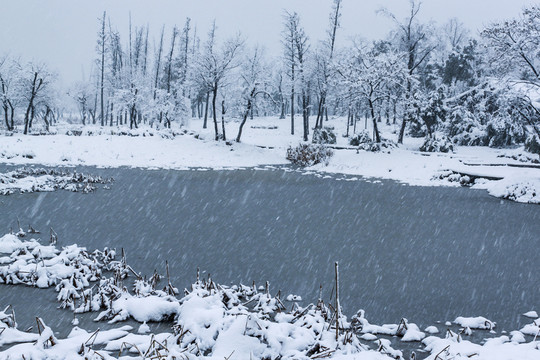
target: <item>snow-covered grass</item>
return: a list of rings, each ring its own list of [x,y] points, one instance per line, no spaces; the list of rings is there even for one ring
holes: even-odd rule
[[[496,336],[487,332],[494,328],[494,322],[482,317],[471,318],[459,317],[454,322],[465,328],[458,333],[448,330],[440,337],[434,336],[439,330],[434,325],[426,328],[427,335],[415,324],[403,318],[399,324],[373,325],[365,318],[363,309],[349,320],[340,312],[337,321],[335,308],[320,299],[316,302],[303,307],[298,306],[299,295],[289,295],[287,299],[292,306],[289,310],[279,295],[272,296],[268,287],[220,285],[209,278],[198,280],[179,297],[179,291],[169,283],[163,291],[158,289],[159,275],[146,280],[131,267],[124,258],[117,260],[115,250],[92,251],[73,245],[60,249],[53,245],[44,245],[34,239],[26,240],[22,233],[18,235],[8,234],[0,238],[0,283],[19,284],[40,287],[55,287],[61,307],[72,310],[77,314],[84,312],[99,312],[96,319],[116,323],[132,318],[141,323],[138,329],[128,326],[91,333],[79,328],[76,321],[70,334],[64,339],[57,338],[53,330],[38,318],[35,332],[18,331],[14,315],[9,307],[0,312],[0,359],[146,359],[150,358],[171,359],[308,359],[325,358],[345,360],[376,360],[403,359],[403,354],[394,338],[404,342],[414,342],[430,354],[428,359],[456,359],[503,360],[540,359],[539,319],[508,335]],[[472,333],[472,329],[482,329],[488,339],[483,345],[464,339]],[[153,321],[172,321],[171,332],[152,333]],[[525,314],[531,316],[535,313],[531,311]]]

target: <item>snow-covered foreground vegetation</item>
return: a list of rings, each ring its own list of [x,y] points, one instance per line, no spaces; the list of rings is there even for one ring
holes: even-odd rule
[[[269,117],[251,120],[245,130],[243,143],[229,142],[214,142],[211,129],[203,129],[200,120],[194,118],[187,128],[157,130],[147,127],[131,131],[99,127],[59,126],[53,129],[54,135],[31,137],[16,134],[4,137],[0,145],[0,162],[20,165],[37,164],[52,166],[75,166],[79,165],[107,167],[129,166],[147,168],[184,169],[195,168],[232,169],[265,165],[281,165],[290,163],[286,159],[287,148],[298,144],[298,138],[289,134],[287,121]],[[363,150],[361,146],[351,146],[348,138],[342,136],[346,130],[346,119],[337,117],[325,122],[337,134],[336,144],[332,145],[334,156],[329,159],[327,164],[320,164],[307,168],[318,172],[343,174],[395,180],[413,185],[432,186],[470,186],[481,189],[486,189],[494,196],[526,203],[540,203],[540,176],[539,155],[527,153],[522,147],[510,150],[485,147],[456,146],[453,153],[428,153],[419,151],[423,138],[407,138],[403,146],[374,151]],[[380,125],[383,138],[391,139],[396,137],[397,125]],[[240,126],[236,121],[226,122],[226,127],[231,133]],[[368,123],[366,131],[370,132],[372,128]]]
[[[75,172],[70,173],[61,171],[39,168],[22,168],[17,170],[4,173],[0,173],[0,195],[6,195],[18,192],[22,193],[33,192],[54,191],[60,189],[76,192],[89,193],[95,190],[97,184],[108,184],[114,179],[104,179],[98,176],[93,176]],[[109,188],[107,185],[103,188]]]
[[[321,358],[344,359],[403,359],[403,353],[399,349],[400,342],[418,342],[418,351],[430,354],[428,359],[537,359],[540,355],[540,342],[536,338],[540,330],[540,318],[509,334],[495,335],[495,323],[483,317],[458,317],[453,321],[459,332],[440,326],[429,326],[423,331],[415,324],[403,319],[397,324],[371,325],[360,309],[349,321],[339,305],[339,291],[327,304],[321,299],[302,308],[296,304],[297,296],[272,295],[269,286],[223,286],[208,278],[197,278],[191,288],[180,291],[165,277],[155,274],[148,278],[138,273],[112,249],[89,251],[76,245],[65,246],[61,250],[54,245],[45,245],[34,239],[26,240],[26,234],[21,230],[17,235],[7,234],[0,238],[0,284],[17,284],[42,288],[55,287],[60,307],[74,312],[75,316],[90,312],[97,312],[96,321],[121,322],[130,318],[142,324],[136,329],[128,325],[102,331],[88,332],[78,327],[78,319],[74,316],[72,332],[62,340],[38,316],[35,331],[29,332],[18,330],[12,306],[0,312],[0,359],[100,359],[104,358],[139,359],[159,358],[166,359],[204,358],[209,359],[314,359]],[[154,322],[166,321],[171,324],[171,332],[153,334],[151,330]],[[467,340],[473,331],[483,331],[488,340],[480,345]],[[528,318],[536,318],[537,314],[533,311],[523,314]],[[339,285],[338,267],[336,263],[336,280]]]

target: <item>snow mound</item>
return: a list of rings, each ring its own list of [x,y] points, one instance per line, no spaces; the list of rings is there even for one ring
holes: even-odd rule
[[[518,178],[511,177],[498,181],[492,181],[485,185],[489,193],[494,196],[522,203],[540,204],[540,178]]]
[[[7,234],[0,238],[0,253],[12,253],[16,250],[21,249],[23,246],[22,240],[21,242],[18,237],[12,234]]]
[[[488,319],[484,317],[478,316],[480,317],[457,317],[453,322],[465,328],[487,330],[491,330],[495,327],[495,323]]]

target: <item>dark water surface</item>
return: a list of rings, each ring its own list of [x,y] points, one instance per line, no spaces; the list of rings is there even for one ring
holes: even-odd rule
[[[194,281],[197,267],[211,274],[213,279],[224,284],[239,283],[263,285],[268,279],[272,292],[294,293],[304,297],[304,305],[317,299],[320,284],[323,284],[323,296],[328,299],[333,286],[334,262],[339,260],[341,304],[349,317],[362,307],[371,323],[398,323],[402,316],[424,328],[437,322],[453,321],[457,316],[484,316],[498,323],[498,330],[513,330],[531,321],[519,315],[530,310],[540,311],[540,293],[538,265],[540,242],[540,207],[504,201],[491,197],[485,192],[461,188],[413,187],[393,182],[338,181],[339,176],[329,179],[281,170],[185,171],[81,168],[77,170],[116,178],[111,190],[102,189],[87,195],[62,191],[47,193],[17,194],[0,197],[0,234],[16,226],[17,215],[25,226],[29,223],[44,233],[45,241],[50,226],[59,234],[59,245],[79,244],[90,249],[107,247],[125,248],[128,261],[137,271],[150,275],[154,269],[165,274],[165,260],[169,261],[173,284],[183,290]],[[56,310],[55,293],[21,286],[0,286],[0,306],[14,304],[21,329],[31,325],[36,314],[57,325],[68,324],[73,315],[70,311]],[[98,327],[89,321],[80,325],[87,330]],[[13,169],[3,165],[0,170]]]

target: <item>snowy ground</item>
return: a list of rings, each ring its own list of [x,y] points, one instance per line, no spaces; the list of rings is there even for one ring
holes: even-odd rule
[[[301,136],[301,125],[298,117],[294,136],[290,134],[290,119],[281,120],[274,118],[257,118],[246,123],[240,145],[233,141],[228,144],[214,141],[213,127],[211,121],[207,129],[202,129],[202,120],[192,119],[186,131],[144,129],[129,131],[115,129],[112,136],[110,128],[87,127],[82,130],[83,136],[64,135],[73,131],[73,127],[60,126],[55,129],[58,135],[36,136],[25,136],[18,134],[2,137],[0,144],[0,162],[12,164],[79,165],[110,167],[126,166],[148,168],[183,169],[198,167],[220,169],[287,164],[285,157],[287,146],[299,144]],[[316,165],[312,169],[320,172],[337,173],[395,180],[413,185],[430,186],[459,186],[471,176],[482,178],[473,183],[466,183],[474,187],[488,190],[492,195],[522,202],[540,203],[540,165],[518,160],[529,157],[534,160],[538,155],[524,155],[521,149],[505,150],[482,147],[459,147],[451,154],[418,152],[422,139],[406,138],[404,145],[387,153],[374,153],[357,150],[347,145],[347,138],[342,136],[345,132],[345,118],[330,119],[325,125],[333,126],[338,137],[338,146],[349,149],[337,149],[328,166]],[[381,125],[383,137],[396,140],[397,125]],[[236,138],[238,122],[231,122],[226,125],[228,139]],[[362,120],[358,122],[357,131],[361,131],[366,123]],[[118,136],[121,132],[137,136]],[[485,177],[502,181],[485,181]]]
[[[92,251],[73,245],[58,248],[54,245],[44,245],[22,233],[0,236],[0,284],[26,285],[42,288],[55,287],[62,308],[71,309],[75,314],[72,331],[65,340],[56,338],[54,331],[38,318],[35,331],[18,330],[13,309],[7,308],[0,312],[0,359],[109,359],[117,357],[123,359],[249,359],[306,359],[327,358],[349,360],[370,360],[403,359],[403,355],[389,339],[396,338],[401,342],[417,343],[419,350],[430,354],[427,358],[432,360],[463,359],[491,360],[540,359],[540,343],[537,339],[540,321],[535,310],[523,314],[527,324],[521,329],[497,336],[493,330],[497,324],[483,317],[457,317],[453,323],[461,328],[457,333],[443,327],[429,326],[423,331],[416,325],[403,318],[399,324],[373,325],[364,316],[364,311],[360,310],[349,320],[339,312],[332,310],[339,307],[335,301],[326,304],[321,299],[305,307],[300,307],[270,293],[269,286],[222,286],[209,278],[199,279],[180,296],[177,288],[158,275],[146,278],[139,274],[122,258],[118,259],[114,250]],[[131,317],[142,324],[136,330],[130,326],[90,333],[78,327],[77,315],[90,312],[99,313],[95,321],[121,322]],[[155,322],[173,319],[172,333],[152,334]],[[488,339],[482,344],[473,343],[468,339],[473,332],[483,332]],[[295,295],[289,295],[287,299],[295,301]]]

